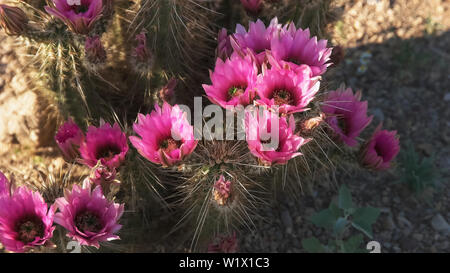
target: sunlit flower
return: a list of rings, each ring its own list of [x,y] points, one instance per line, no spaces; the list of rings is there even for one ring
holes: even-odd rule
[[[256,82],[258,70],[256,66],[249,56],[242,58],[238,54],[233,54],[232,57],[224,62],[219,58],[217,59],[214,71],[210,73],[212,85],[208,85],[204,84],[203,87],[209,99],[214,103],[223,107],[241,105],[245,106],[251,103],[255,95],[254,86]]]
[[[50,6],[46,6],[45,9],[48,13],[60,19],[74,32],[80,34],[88,34],[92,30],[93,26],[97,20],[101,17],[103,6],[103,0],[82,0],[78,3],[70,3],[66,0],[53,0]]]
[[[68,232],[67,236],[77,240],[81,245],[92,246],[99,248],[99,242],[121,239],[115,234],[123,227],[118,222],[122,215],[124,210],[124,204],[120,205],[111,201],[107,200],[103,194],[100,186],[96,186],[91,192],[91,184],[85,182],[83,186],[74,185],[72,191],[66,190],[64,196],[56,200],[55,203],[59,210],[55,215],[54,221],[65,228]]]
[[[236,32],[237,33],[233,34],[232,45],[235,51],[245,54],[246,50],[249,49],[256,57],[260,65],[264,62],[265,58],[265,51],[271,49],[271,40],[278,35],[280,30],[282,26],[278,24],[278,20],[275,16],[272,20],[267,28],[263,22],[259,19],[255,22],[250,22],[248,33],[245,27],[239,24],[236,27]]]
[[[139,153],[150,161],[157,164],[161,164],[165,166],[171,166],[181,161],[193,152],[198,142],[194,139],[193,128],[189,123],[185,112],[180,109],[178,105],[172,106],[165,102],[161,108],[155,104],[155,110],[146,115],[138,114],[138,123],[133,124],[133,130],[141,137],[131,136],[130,140]]]
[[[47,204],[38,192],[34,192],[24,187],[18,187],[11,195],[5,194],[0,197],[0,241],[6,250],[14,252],[25,252],[32,248],[47,245],[48,240],[52,238],[55,227],[53,227],[53,221],[55,209],[53,206],[49,209]],[[0,174],[0,180],[2,179]]]
[[[305,65],[298,68],[296,72],[289,69],[281,69],[273,68],[264,72],[259,78],[255,87],[260,98],[257,102],[268,106],[269,107],[278,106],[280,113],[287,114],[304,111],[307,106],[314,98],[315,94],[319,91],[320,83],[317,78],[310,78],[311,72],[310,68]]]
[[[322,75],[331,64],[329,62],[332,48],[327,48],[327,40],[323,40],[317,41],[317,37],[310,37],[310,33],[309,29],[301,30],[303,29],[296,29],[295,25],[292,23],[283,28],[279,36],[271,40],[271,45],[270,45],[273,56],[280,61],[286,63],[294,69],[300,65],[307,65],[311,67],[313,75],[314,76]]]

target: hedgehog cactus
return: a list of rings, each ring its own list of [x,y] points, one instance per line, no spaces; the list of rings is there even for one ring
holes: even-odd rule
[[[0,5],[0,25],[9,35],[18,35],[31,56],[38,92],[44,93],[58,105],[58,112],[69,120],[56,133],[55,139],[70,167],[84,168],[84,175],[75,179],[65,176],[58,185],[52,175],[40,183],[24,182],[34,191],[39,191],[51,207],[48,215],[42,196],[24,188],[10,196],[5,193],[6,178],[0,172],[0,203],[15,203],[15,195],[37,195],[43,212],[29,222],[37,228],[38,239],[26,237],[23,241],[27,247],[46,245],[53,230],[51,220],[39,221],[56,211],[53,222],[60,225],[57,230],[87,246],[101,247],[105,240],[122,238],[126,246],[150,241],[149,236],[169,230],[157,224],[171,225],[169,234],[175,236],[178,231],[180,245],[188,238],[191,250],[204,250],[213,237],[219,234],[234,234],[228,238],[218,235],[220,240],[210,245],[209,251],[234,252],[237,247],[236,230],[243,226],[249,229],[257,228],[258,208],[271,202],[277,190],[298,194],[329,173],[331,178],[342,162],[361,159],[361,165],[379,169],[389,166],[397,153],[398,141],[394,134],[378,128],[371,140],[358,150],[360,134],[370,123],[372,117],[367,117],[367,102],[361,102],[361,94],[342,87],[332,92],[320,90],[323,75],[331,64],[332,49],[327,42],[312,35],[323,33],[317,24],[314,29],[302,28],[306,22],[319,22],[326,17],[330,1],[243,1],[233,4],[227,0],[204,4],[196,0],[143,0],[137,1],[113,0],[52,0],[47,5],[42,1],[17,1],[17,7]],[[192,105],[194,96],[207,96],[212,104],[198,115],[194,113],[192,122],[185,104]],[[224,16],[218,19],[236,24],[220,31],[215,44],[213,40],[218,30],[211,25],[212,15],[225,8]],[[166,222],[154,223],[152,216],[168,214]],[[227,119],[225,123],[215,122],[225,111]],[[386,151],[392,146],[396,148],[395,154]],[[256,18],[245,27],[250,15]],[[16,252],[24,249],[9,248]]]

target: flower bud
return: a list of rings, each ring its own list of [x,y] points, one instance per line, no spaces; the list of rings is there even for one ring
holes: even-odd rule
[[[100,36],[95,36],[91,37],[87,37],[86,39],[85,46],[85,54],[86,58],[90,63],[95,64],[100,64],[105,62],[107,57],[106,52],[99,37]]]
[[[28,18],[26,14],[19,8],[6,5],[0,3],[0,25],[5,31],[9,35],[18,35],[22,34],[25,30],[27,26],[28,22]]]

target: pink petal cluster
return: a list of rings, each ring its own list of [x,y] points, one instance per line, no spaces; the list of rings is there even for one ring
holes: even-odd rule
[[[134,49],[134,53],[133,54],[136,58],[138,62],[143,63],[150,63],[152,59],[152,55],[149,48],[147,46],[147,37],[146,33],[143,32],[137,35],[136,34],[135,40],[137,41],[137,45]]]
[[[230,59],[228,59],[224,62],[218,57],[214,71],[210,73],[212,85],[208,85],[204,84],[203,87],[210,101],[223,107],[241,105],[245,106],[251,103],[255,95],[254,86],[257,79],[258,69],[250,57],[249,55],[243,58],[236,54],[233,54]]]
[[[90,63],[95,64],[100,64],[105,62],[107,57],[105,49],[103,46],[99,36],[97,35],[95,36],[86,38],[85,45],[85,54],[86,58]]]
[[[70,29],[72,31],[78,34],[88,34],[92,30],[93,26],[97,20],[101,17],[103,8],[103,0],[80,0],[80,6],[75,3],[70,5],[68,0],[52,0],[52,6],[46,6],[45,9],[48,13],[62,20]]]
[[[55,140],[63,155],[66,160],[71,161],[77,158],[79,154],[78,150],[84,140],[84,134],[74,121],[70,117],[69,120],[64,123],[58,130],[55,136]]]
[[[252,113],[248,113],[246,117],[246,134],[248,146],[251,153],[260,159],[263,163],[268,165],[275,164],[285,164],[291,159],[302,154],[298,151],[301,146],[307,143],[309,139],[306,140],[298,135],[294,134],[295,128],[295,121],[293,116],[290,116],[288,123],[285,117],[280,118],[274,113],[264,109],[261,113],[254,115]],[[272,130],[278,130],[278,134],[275,134],[278,142],[277,147],[267,147],[271,145],[264,145],[267,141],[265,133],[271,134]],[[278,128],[272,125],[272,121],[275,121],[278,120]]]
[[[368,126],[372,120],[373,116],[367,117],[367,108],[368,106],[367,101],[360,101],[362,93],[358,92],[354,95],[351,88],[345,89],[341,88],[334,91],[331,91],[325,99],[322,106],[322,110],[326,116],[326,121],[330,126],[339,139],[349,146],[354,146],[358,143],[356,139],[360,134],[364,128]]]
[[[289,69],[281,69],[273,67],[259,76],[256,86],[257,93],[260,98],[257,102],[269,107],[278,106],[280,113],[287,114],[304,111],[306,107],[314,98],[315,94],[319,91],[320,83],[317,78],[311,78],[311,70],[307,65],[302,66],[295,72]]]
[[[175,78],[171,78],[168,83],[159,90],[159,97],[161,100],[170,104],[175,100],[175,89],[178,83],[178,82]]]
[[[278,36],[281,29],[282,25],[278,23],[278,20],[275,16],[271,21],[267,29],[265,25],[259,18],[256,22],[250,22],[248,33],[245,27],[239,24],[236,27],[236,32],[232,36],[231,43],[235,51],[239,52],[244,55],[248,48],[257,58],[259,65],[263,63],[265,59],[265,51],[271,49],[271,40]]]
[[[187,156],[193,152],[198,142],[194,139],[193,128],[189,123],[186,114],[182,111],[178,105],[172,106],[165,102],[161,108],[156,104],[154,111],[146,115],[138,114],[138,123],[133,124],[133,129],[141,138],[131,135],[130,140],[139,153],[150,161],[157,164],[161,164],[165,166],[171,166],[181,161]]]
[[[279,62],[287,64],[294,69],[300,65],[306,64],[306,65],[310,66],[314,76],[322,75],[331,64],[329,62],[332,51],[332,48],[327,48],[327,40],[321,40],[317,41],[317,37],[313,37],[311,38],[309,29],[301,30],[303,29],[296,29],[295,24],[291,22],[291,24],[284,26],[280,33],[280,35],[271,40],[270,48],[273,55]]]
[[[392,160],[396,157],[400,150],[399,141],[396,131],[381,130],[381,125],[379,125],[372,136],[370,140],[362,147],[361,152],[361,164],[371,169],[378,170],[384,170],[390,168]]]
[[[227,33],[227,29],[223,28],[219,31],[219,32],[217,40],[218,44],[216,50],[216,57],[225,60],[231,56],[233,52],[233,49],[231,44],[230,37]]]
[[[256,14],[259,12],[262,7],[262,0],[241,0],[241,3],[242,5],[249,13]]]
[[[109,167],[103,165],[99,165],[94,168],[91,177],[90,175],[90,179],[94,184],[99,185],[104,185],[111,182],[115,180],[117,173],[118,172],[114,169],[110,169]]]
[[[118,222],[122,215],[124,210],[124,204],[120,205],[107,200],[103,194],[100,186],[95,187],[91,192],[91,183],[84,183],[83,187],[76,185],[73,186],[72,191],[66,190],[64,196],[56,200],[54,204],[58,207],[59,212],[55,214],[54,221],[65,228],[68,232],[67,236],[77,240],[81,245],[92,246],[99,248],[99,242],[121,239],[115,233],[119,231],[122,226]]]
[[[209,244],[208,249],[208,253],[236,253],[238,250],[238,242],[237,237],[235,232],[231,235],[221,235],[217,236],[211,244]]]
[[[220,205],[226,205],[231,195],[231,186],[232,182],[224,179],[226,178],[222,175],[220,175],[219,179],[215,182],[214,186],[213,195],[214,200]]]
[[[9,194],[9,182],[0,171],[0,185],[1,189],[0,198],[0,241],[6,250],[14,252],[24,252],[34,247],[45,246],[52,237],[54,229],[53,222],[55,210],[54,206],[49,207],[38,192],[34,192],[24,187],[19,187]]]
[[[129,148],[128,145],[126,135],[121,130],[116,122],[112,127],[109,123],[105,123],[98,128],[93,126],[89,126],[85,139],[80,148],[80,153],[84,163],[90,167],[95,167],[99,160],[102,165],[108,166],[111,169],[119,167],[124,160]]]

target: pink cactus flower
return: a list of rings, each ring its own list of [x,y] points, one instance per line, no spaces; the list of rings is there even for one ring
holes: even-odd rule
[[[85,181],[82,187],[74,184],[72,191],[66,190],[63,197],[56,199],[55,204],[59,210],[55,215],[54,221],[65,228],[68,232],[67,236],[76,240],[82,245],[100,247],[99,242],[115,240],[121,238],[115,234],[123,227],[118,222],[122,215],[124,210],[124,206],[107,200],[103,194],[100,186],[96,186],[91,192],[91,184]]]
[[[119,167],[124,160],[129,148],[128,145],[126,135],[121,130],[117,123],[114,124],[112,128],[110,124],[106,123],[97,128],[93,126],[89,126],[85,140],[80,147],[80,151],[83,162],[90,167],[95,167],[99,160],[102,165],[108,166],[111,169]]]
[[[133,55],[135,56],[138,62],[143,63],[148,63],[152,59],[152,55],[148,47],[147,46],[147,37],[146,33],[143,32],[137,35],[136,35],[135,39],[137,42],[137,46],[135,47]]]
[[[0,197],[0,241],[6,250],[14,252],[25,252],[35,247],[44,246],[50,244],[49,240],[52,238],[54,229],[53,221],[55,210],[55,206],[48,207],[41,195],[37,192],[33,192],[25,187],[18,187],[11,195],[5,194]]]
[[[233,49],[231,45],[230,37],[227,33],[227,29],[223,28],[219,31],[219,32],[217,40],[218,41],[218,45],[216,49],[216,57],[221,59],[225,61],[228,58],[232,55],[233,51]]]
[[[264,110],[255,115],[250,112],[247,113],[245,123],[246,121],[246,134],[248,146],[250,151],[254,156],[258,157],[261,162],[266,165],[277,164],[286,164],[291,159],[302,154],[298,151],[301,146],[309,142],[309,139],[305,139],[295,134],[295,121],[293,116],[290,116],[288,123],[285,117],[279,118],[274,112],[264,109]],[[275,139],[268,139],[270,135]],[[271,124],[276,121],[279,124]],[[278,130],[273,133],[272,130]],[[274,143],[271,141],[277,141]]]
[[[151,114],[144,115],[138,114],[138,123],[133,125],[133,129],[141,138],[131,135],[130,140],[139,153],[150,161],[157,164],[161,164],[165,166],[171,166],[181,161],[193,152],[198,142],[194,139],[193,128],[189,123],[185,112],[182,111],[178,105],[172,106],[165,102],[161,108],[155,104],[155,109]]]
[[[250,22],[248,33],[243,25],[238,24],[236,28],[236,32],[231,40],[231,43],[235,51],[240,53],[241,55],[245,55],[246,50],[249,49],[256,57],[260,65],[264,62],[265,58],[265,51],[271,49],[271,40],[275,37],[277,37],[280,31],[282,26],[278,24],[278,20],[275,16],[272,20],[267,28],[263,22],[259,19],[255,22]]]
[[[177,79],[173,78],[171,79],[170,79],[168,83],[159,90],[159,94],[158,95],[161,100],[171,104],[175,101],[176,96],[175,91],[175,89],[178,83]]]
[[[246,11],[252,14],[258,14],[262,7],[262,0],[241,0],[242,7],[243,6],[246,10]]]
[[[296,29],[295,25],[292,23],[280,30],[280,35],[271,40],[271,45],[270,45],[273,56],[282,63],[286,63],[294,69],[298,66],[304,64],[310,66],[312,70],[313,76],[317,76],[322,75],[331,64],[328,62],[333,48],[327,48],[327,40],[323,40],[317,41],[317,37],[311,38],[309,29],[301,30],[303,29]]]
[[[216,182],[215,181],[213,192],[213,197],[216,202],[220,205],[223,206],[227,204],[231,196],[231,186],[232,182],[228,180],[225,180],[225,178],[222,174]]]
[[[236,253],[238,250],[238,242],[237,237],[235,232],[234,231],[232,235],[221,235],[217,236],[211,244],[209,244],[208,249],[208,253]]]
[[[367,101],[360,102],[361,94],[359,91],[354,95],[351,88],[344,89],[340,88],[335,91],[331,91],[325,99],[322,106],[322,110],[326,116],[326,121],[341,140],[349,146],[354,146],[358,143],[356,139],[360,134],[364,128],[368,126],[372,120],[373,116],[367,117],[367,108],[368,106]]]
[[[95,64],[100,64],[105,62],[107,57],[105,49],[103,46],[99,36],[97,35],[95,36],[86,38],[85,45],[85,52],[86,58],[90,63]]]
[[[84,134],[74,121],[70,117],[58,130],[55,136],[56,142],[62,153],[64,157],[67,161],[72,161],[76,159],[79,155],[79,148],[84,140]]]
[[[96,21],[101,17],[103,8],[103,0],[80,0],[79,4],[75,1],[69,3],[68,0],[53,0],[50,6],[46,6],[45,9],[48,13],[60,19],[68,26],[70,30],[78,34],[88,34],[92,29]]]
[[[281,69],[273,67],[259,76],[256,86],[257,93],[260,98],[256,103],[266,105],[269,107],[278,106],[280,113],[287,114],[304,111],[309,103],[314,99],[316,93],[319,91],[320,85],[318,78],[310,78],[311,74],[311,69],[304,64],[295,71],[288,69]]]
[[[115,169],[110,169],[109,167],[101,165],[97,165],[99,166],[94,167],[93,171],[90,177],[90,179],[94,184],[98,185],[102,185],[106,183],[109,183],[115,180],[117,172]]]
[[[242,59],[238,54],[233,54],[232,57],[224,62],[220,59],[217,59],[214,72],[210,72],[210,77],[213,85],[208,85],[204,84],[203,87],[210,101],[223,107],[241,105],[245,106],[251,103],[255,95],[254,87],[257,77],[258,69],[249,55]]]
[[[398,136],[396,131],[381,130],[382,125],[380,124],[377,128],[369,141],[362,147],[361,151],[362,159],[361,161],[362,165],[375,170],[384,170],[390,168],[391,163],[400,151],[399,140]]]

